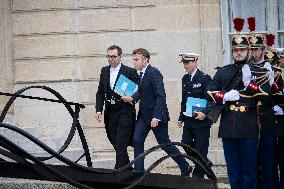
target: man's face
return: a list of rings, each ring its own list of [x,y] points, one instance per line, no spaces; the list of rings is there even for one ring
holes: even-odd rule
[[[247,58],[248,54],[248,49],[246,48],[236,48],[232,50],[233,59],[236,61],[243,61]]]
[[[260,48],[252,48],[251,51],[252,54],[255,58],[256,62],[260,61],[262,59],[263,55],[263,50],[260,46]]]
[[[111,67],[116,67],[121,61],[121,56],[118,55],[118,53],[117,49],[112,49],[114,50],[108,50],[107,53],[106,57],[107,57],[109,64]]]
[[[133,63],[136,70],[138,70],[142,71],[144,67],[148,64],[147,58],[140,54],[135,54],[133,55],[132,56],[132,63]]]
[[[197,67],[197,61],[183,61],[184,69],[185,67],[186,72],[190,73],[190,74],[194,72],[194,71]]]

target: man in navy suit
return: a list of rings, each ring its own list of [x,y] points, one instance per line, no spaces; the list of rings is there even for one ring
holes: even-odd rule
[[[138,102],[140,99],[139,109],[134,135],[133,141],[134,153],[135,158],[144,152],[144,143],[147,136],[150,130],[152,130],[158,143],[162,144],[170,142],[168,131],[168,127],[169,115],[167,106],[166,101],[166,95],[163,80],[163,76],[157,68],[153,67],[149,64],[150,56],[149,52],[146,49],[140,48],[133,51],[132,56],[132,60],[136,70],[140,70],[140,82],[138,91],[131,97],[127,96],[122,97],[123,100],[127,102]],[[180,156],[176,156],[172,158],[178,165],[180,167],[182,176],[187,176],[191,173],[192,169],[184,158]],[[178,154],[181,152],[174,146],[171,146],[162,148],[166,153],[171,154]],[[144,159],[140,159],[142,160],[136,162],[134,169],[136,171],[144,171]]]

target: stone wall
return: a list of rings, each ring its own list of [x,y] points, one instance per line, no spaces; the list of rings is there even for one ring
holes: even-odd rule
[[[1,28],[5,36],[0,36],[5,41],[1,46],[1,53],[12,54],[0,57],[1,75],[0,88],[6,91],[16,90],[31,85],[46,85],[60,92],[67,100],[83,103],[87,106],[81,113],[81,120],[88,142],[93,149],[95,158],[113,158],[113,150],[107,139],[103,125],[95,122],[95,99],[101,67],[107,65],[105,55],[107,47],[114,44],[121,46],[123,50],[123,63],[131,66],[131,53],[133,49],[141,47],[148,49],[151,54],[151,64],[159,68],[164,76],[168,105],[171,117],[170,128],[170,136],[172,140],[181,141],[181,130],[175,126],[179,113],[181,97],[181,78],[185,72],[183,66],[179,62],[178,53],[182,52],[193,51],[200,54],[199,66],[201,70],[212,75],[216,66],[223,65],[222,42],[220,11],[219,0],[85,0],[1,0],[0,19],[5,21]],[[44,103],[35,101],[17,100],[14,105],[14,115],[19,126],[38,127],[41,138],[48,138],[53,137],[58,138],[66,136],[72,120],[62,106],[52,103]],[[211,149],[220,149],[219,141],[216,137],[217,126],[212,129]],[[45,96],[51,98],[51,94],[38,90],[30,90],[24,94]],[[146,149],[156,144],[151,133],[146,143]],[[219,156],[212,155],[218,163]],[[6,5],[3,10],[2,1]],[[78,147],[76,141],[73,147]]]

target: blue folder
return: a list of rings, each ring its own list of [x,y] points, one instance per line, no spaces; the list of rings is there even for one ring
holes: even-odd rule
[[[201,111],[205,108],[207,104],[207,100],[205,99],[189,97],[187,98],[186,107],[186,112],[184,112],[184,116],[185,115],[189,117],[193,117],[195,111],[196,112]]]
[[[114,91],[121,96],[126,96],[124,95],[131,96],[138,90],[138,85],[126,77],[122,74],[121,74],[117,81],[115,86]]]

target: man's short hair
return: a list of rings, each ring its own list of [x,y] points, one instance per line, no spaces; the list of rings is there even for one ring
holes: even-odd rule
[[[107,51],[111,50],[115,50],[116,49],[118,53],[118,57],[119,56],[122,54],[122,50],[119,46],[115,45],[111,45],[113,46],[108,47]]]
[[[140,54],[141,55],[145,57],[146,58],[150,59],[150,54],[146,49],[142,48],[138,48],[138,49],[133,50],[132,55]]]

